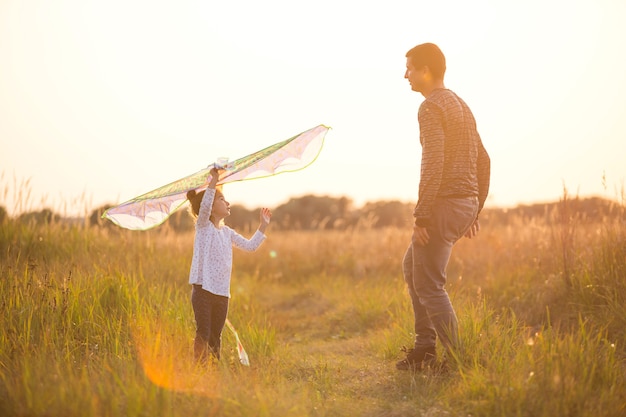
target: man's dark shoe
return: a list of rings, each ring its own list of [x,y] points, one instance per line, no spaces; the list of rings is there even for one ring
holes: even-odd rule
[[[401,349],[408,354],[406,358],[396,363],[396,368],[399,370],[403,370],[420,371],[431,366],[436,360],[436,354],[434,345],[428,347],[424,347],[407,349],[405,346]]]

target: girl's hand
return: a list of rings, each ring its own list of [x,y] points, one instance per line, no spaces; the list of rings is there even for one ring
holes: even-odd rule
[[[210,174],[211,178],[209,184],[209,188],[215,189],[214,188],[216,187],[219,177],[219,172],[217,168],[213,167],[210,171]]]
[[[259,231],[263,233],[265,233],[265,229],[269,224],[272,216],[271,211],[267,208],[262,208],[260,212],[260,222]]]
[[[263,224],[267,225],[270,223],[272,214],[269,208],[262,208],[260,212],[260,220],[261,224]]]

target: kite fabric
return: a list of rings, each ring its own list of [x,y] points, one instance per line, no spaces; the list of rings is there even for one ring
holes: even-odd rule
[[[242,364],[246,366],[250,366],[249,358],[240,340],[237,332],[234,327],[228,319],[226,319],[226,324],[227,326],[231,331],[234,335],[236,341],[239,359]]]
[[[110,208],[103,213],[102,218],[106,218],[121,227],[133,230],[146,230],[157,226],[166,221],[168,217],[181,207],[187,200],[186,193],[191,190],[201,191],[207,188],[210,180],[210,170],[214,167],[221,168],[219,175],[218,185],[232,182],[269,177],[280,173],[297,171],[307,167],[315,161],[321,151],[326,133],[331,128],[324,125],[319,125],[297,135],[242,158],[229,162],[224,166],[213,162],[207,167],[193,174],[134,198],[115,207]]]

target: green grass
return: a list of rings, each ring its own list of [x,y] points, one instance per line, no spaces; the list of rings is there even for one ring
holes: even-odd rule
[[[401,358],[400,347],[412,343],[412,313],[399,266],[411,231],[397,229],[268,233],[269,238],[257,253],[235,253],[230,317],[251,359],[250,368],[238,363],[234,337],[225,329],[223,336],[223,361],[208,369],[196,367],[192,359],[194,324],[187,281],[193,234],[176,235],[165,227],[147,233],[52,224],[39,226],[7,221],[0,227],[0,416],[342,416],[620,416],[626,414],[626,280],[626,230],[620,222],[607,218],[604,224],[568,223],[568,240],[560,239],[559,223],[533,223],[524,227],[485,227],[477,239],[460,241],[449,266],[449,290],[460,320],[461,346],[448,375],[397,372],[394,363]],[[563,263],[564,249],[573,255]]]

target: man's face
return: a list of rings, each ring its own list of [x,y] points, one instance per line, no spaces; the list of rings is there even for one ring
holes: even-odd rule
[[[409,58],[407,58],[405,77],[409,82],[413,91],[422,93],[424,89],[426,78],[427,70],[426,66],[415,67]]]

